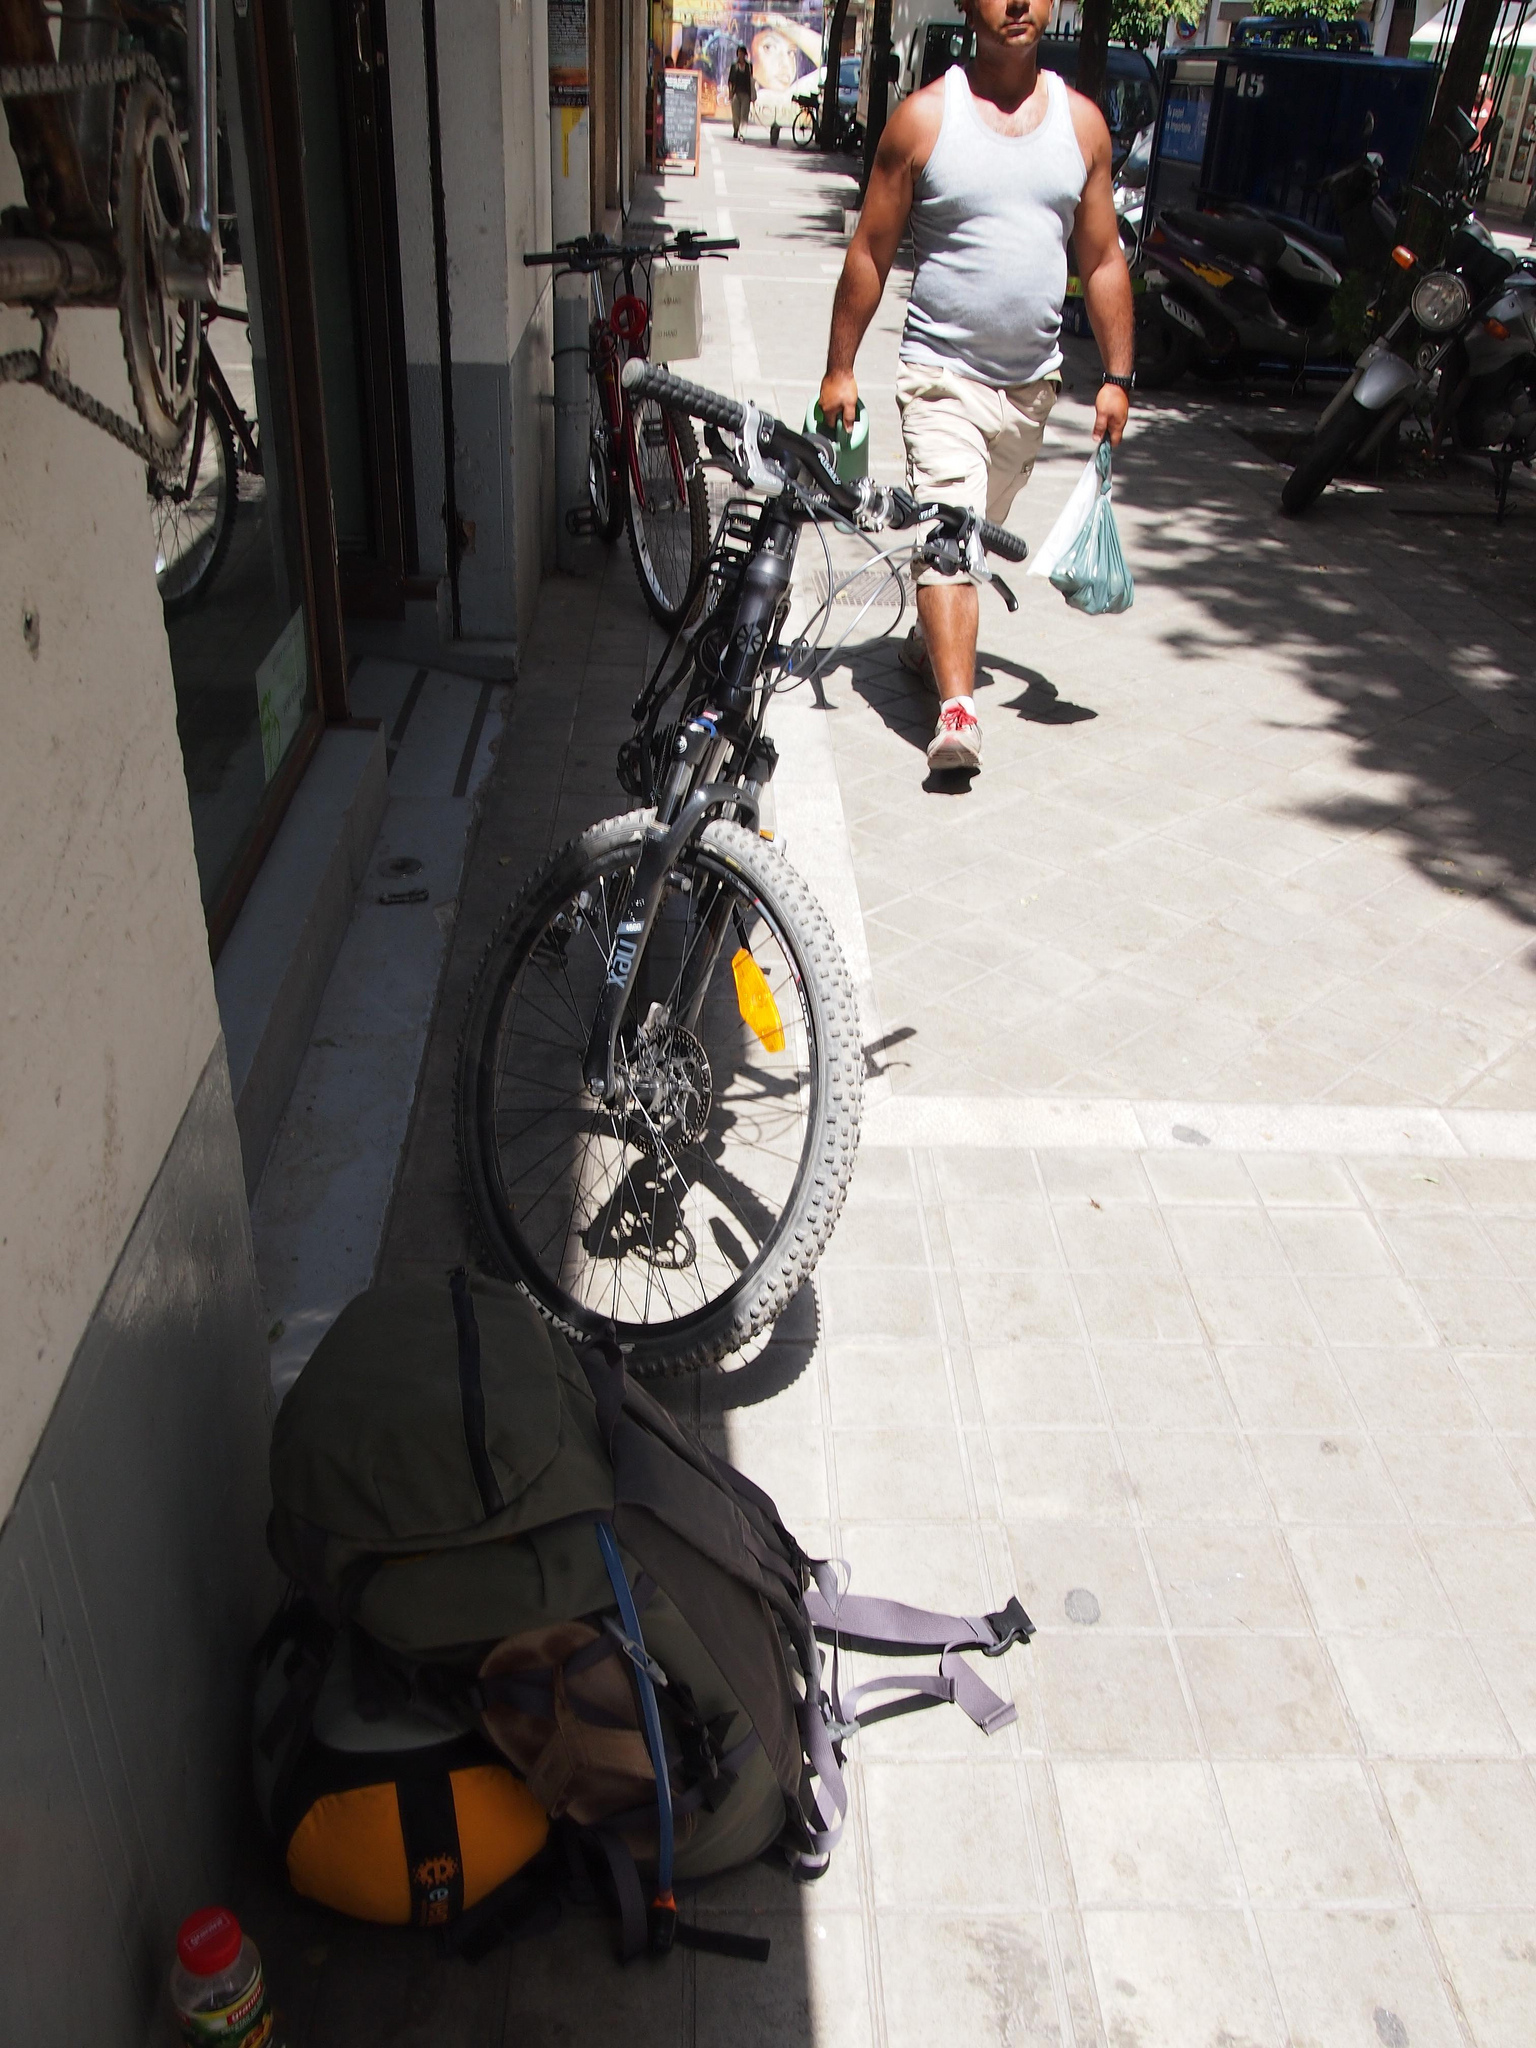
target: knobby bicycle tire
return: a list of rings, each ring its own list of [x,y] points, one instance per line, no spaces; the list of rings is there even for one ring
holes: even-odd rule
[[[648,606],[659,623],[670,629],[684,622],[699,601],[687,602],[710,543],[708,491],[693,424],[686,415],[664,409],[652,398],[634,409],[635,448],[642,475],[663,500],[662,507],[641,508],[633,472],[625,459],[629,531],[632,559]],[[676,497],[676,482],[662,424],[670,422],[683,472],[685,497],[680,504]]]
[[[151,476],[150,487],[156,530],[157,559],[156,576],[165,616],[172,619],[188,613],[202,602],[223,564],[232,541],[238,506],[237,467],[233,429],[217,387],[205,381],[202,397],[204,416],[201,442],[195,445],[199,476],[207,479],[200,494],[197,479],[188,475],[189,500],[182,505],[166,494],[164,480]],[[166,538],[198,517],[199,503],[210,514],[206,538],[172,560],[165,557]]]
[[[465,1191],[488,1264],[523,1287],[548,1318],[576,1338],[615,1334],[639,1375],[681,1372],[719,1362],[776,1320],[814,1267],[840,1213],[857,1145],[863,1089],[857,999],[831,927],[800,876],[757,836],[732,823],[712,822],[685,850],[671,876],[676,899],[724,907],[738,936],[737,905],[750,911],[754,959],[767,931],[783,955],[780,1047],[758,1051],[738,1011],[729,938],[715,961],[693,1047],[726,1026],[697,1087],[708,1118],[698,1133],[661,1142],[585,1094],[580,1055],[607,958],[597,903],[621,901],[654,813],[639,811],[603,821],[551,856],[505,913],[481,960],[466,1007],[455,1085],[456,1136]],[[659,1270],[682,1286],[678,1244],[692,1244],[699,1288],[708,1262],[724,1283],[682,1314]],[[560,1184],[552,1209],[526,1178],[509,1191],[521,1168],[502,1155],[519,1144]],[[792,1086],[805,1107],[801,1133],[787,1149],[774,1134],[794,1121],[786,1105]],[[637,1261],[622,1291],[630,1309],[644,1274],[643,1314],[620,1314],[619,1265]],[[682,1195],[655,1190],[685,1163],[694,1177]],[[578,1297],[579,1275],[599,1271],[604,1257],[599,1299]],[[569,922],[576,905],[587,905],[590,949]],[[654,933],[637,972],[636,1015],[646,1003],[637,981],[658,941]],[[568,1199],[571,1212],[552,1260],[549,1255]],[[650,1237],[636,1252],[636,1225],[645,1226],[648,1200]],[[555,1228],[541,1252],[533,1241],[551,1219]],[[755,1250],[740,1241],[761,1226]]]

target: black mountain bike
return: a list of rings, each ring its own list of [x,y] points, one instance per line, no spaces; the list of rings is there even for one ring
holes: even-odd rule
[[[468,1198],[490,1260],[570,1334],[614,1336],[638,1373],[682,1370],[718,1361],[774,1320],[815,1265],[840,1212],[856,1149],[863,1087],[856,994],[829,924],[801,878],[758,833],[759,798],[777,763],[765,720],[775,692],[817,675],[837,651],[818,644],[842,588],[830,573],[803,629],[789,638],[792,572],[802,527],[824,521],[865,535],[932,522],[919,553],[937,568],[987,575],[983,549],[1022,561],[1025,543],[960,507],[918,502],[905,491],[838,480],[831,444],[637,359],[623,368],[625,394],[704,421],[710,457],[742,487],[769,495],[727,503],[696,581],[699,625],[676,631],[634,708],[635,732],[619,751],[619,781],[642,807],[594,826],[547,861],[504,915],[482,959],[468,1005],[456,1083],[457,1138]],[[876,585],[843,640],[912,554],[910,542],[880,555],[888,576],[856,575]]]

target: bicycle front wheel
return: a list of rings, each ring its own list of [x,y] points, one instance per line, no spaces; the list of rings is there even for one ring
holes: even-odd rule
[[[835,938],[801,878],[758,837],[733,824],[714,822],[680,856],[636,974],[614,1062],[625,1096],[617,1108],[595,1102],[584,1086],[582,1060],[651,813],[637,812],[598,824],[551,858],[506,913],[483,958],[467,1009],[456,1083],[457,1138],[468,1198],[492,1266],[520,1283],[549,1317],[574,1337],[615,1336],[639,1374],[681,1371],[719,1361],[776,1319],[817,1262],[842,1206],[857,1143],[862,1081],[856,999]]]
[[[628,476],[630,545],[637,574],[650,611],[669,629],[683,623],[690,613],[689,594],[709,546],[708,489],[691,420],[648,399],[635,408],[633,419],[633,459]]]
[[[210,386],[203,393],[204,415],[200,432],[194,432],[182,475],[150,472],[150,489],[155,535],[157,584],[167,618],[189,612],[201,601],[218,572],[230,545],[237,508],[236,467],[232,427],[217,391]]]
[[[816,122],[809,110],[802,108],[797,112],[791,125],[791,139],[795,146],[803,150],[809,148],[814,140],[816,131]]]

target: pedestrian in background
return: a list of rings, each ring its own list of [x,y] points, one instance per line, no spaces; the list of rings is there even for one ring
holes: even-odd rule
[[[1113,204],[1110,135],[1098,107],[1039,66],[1039,42],[1052,13],[1052,0],[962,0],[976,43],[974,58],[902,101],[885,127],[835,297],[820,404],[824,419],[855,424],[858,390],[853,364],[910,220],[916,259],[896,382],[910,486],[917,496],[962,504],[1000,523],[1031,472],[1060,383],[1060,330],[1070,236],[1090,320],[1105,368],[1096,401],[1094,437],[1118,445],[1128,414],[1134,343],[1132,293]],[[903,663],[932,682],[942,703],[927,759],[932,770],[980,768],[981,734],[973,696],[979,607],[974,580],[925,568],[918,575],[918,622],[902,652]]]
[[[747,121],[752,103],[756,95],[756,83],[747,48],[738,44],[735,59],[728,74],[727,87],[731,110],[733,138],[739,139],[743,125]]]

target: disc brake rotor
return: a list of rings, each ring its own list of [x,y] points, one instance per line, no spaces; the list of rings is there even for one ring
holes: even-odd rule
[[[694,1034],[680,1025],[670,1025],[639,1045],[633,1072],[637,1087],[657,1086],[656,1097],[648,1107],[635,1106],[629,1117],[629,1141],[654,1160],[660,1157],[664,1146],[668,1152],[696,1143],[706,1129],[712,1102],[712,1073],[706,1049]]]

